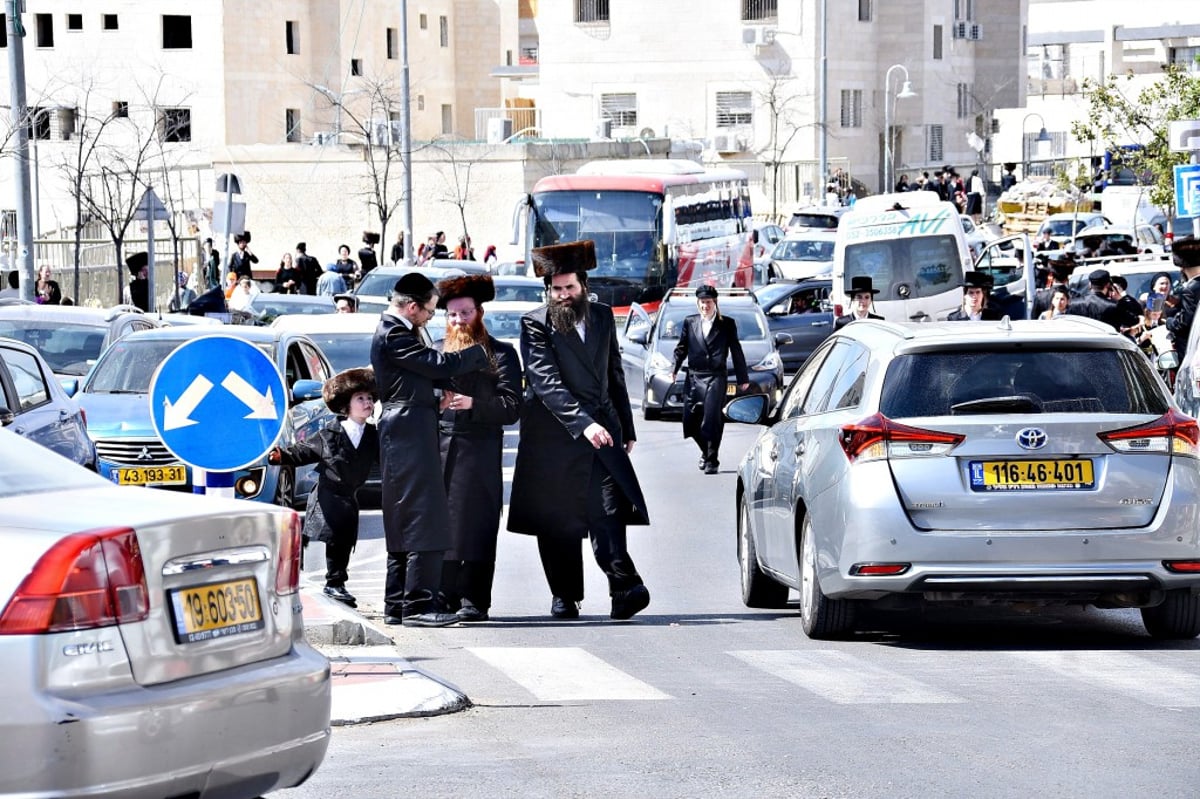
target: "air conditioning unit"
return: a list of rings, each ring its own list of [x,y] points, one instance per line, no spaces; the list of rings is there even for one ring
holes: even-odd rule
[[[777,32],[776,28],[757,26],[751,26],[742,28],[742,39],[744,44],[748,46],[753,46],[757,48],[767,47],[774,44]]]
[[[486,139],[489,144],[500,144],[513,136],[513,120],[501,117],[495,117],[487,120],[486,127]]]
[[[402,140],[402,123],[398,120],[387,120],[377,119],[371,121],[371,142],[374,147],[388,147],[399,146]]]
[[[972,23],[969,27],[967,39],[978,41],[982,39],[982,26],[977,23]]]
[[[736,135],[728,134],[714,136],[712,140],[712,149],[719,153],[727,153],[740,152],[744,150],[744,144],[742,139]]]
[[[595,139],[611,139],[613,123],[611,119],[603,119],[596,122],[595,131]]]
[[[324,146],[334,144],[336,144],[337,135],[331,131],[321,131],[313,133],[312,144],[318,146]]]
[[[970,23],[963,21],[956,21],[952,27],[952,34],[954,39],[966,39],[968,35]]]

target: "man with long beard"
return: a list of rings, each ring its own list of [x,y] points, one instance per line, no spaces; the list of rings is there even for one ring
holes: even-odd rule
[[[594,242],[587,240],[532,249],[533,272],[544,279],[550,302],[523,316],[520,342],[527,386],[508,519],[509,531],[537,536],[542,565],[552,594],[551,616],[562,619],[577,619],[584,589],[581,540],[589,536],[597,563],[608,577],[612,619],[628,619],[649,605],[650,596],[626,548],[626,524],[650,524],[645,501],[628,455],[635,440],[632,412],[622,370],[611,307],[587,300],[587,271],[596,267]]]
[[[449,610],[454,610],[462,622],[488,621],[494,575],[499,524],[503,506],[503,484],[502,467],[504,426],[517,422],[522,404],[522,368],[515,348],[492,337],[485,328],[483,303],[496,298],[491,275],[472,275],[440,281],[438,285],[439,306],[446,310],[446,332],[442,347],[444,353],[457,353],[481,344],[488,353],[489,363],[482,368],[453,377],[442,395],[439,426],[442,465],[449,510],[450,547],[443,560],[441,589]]]

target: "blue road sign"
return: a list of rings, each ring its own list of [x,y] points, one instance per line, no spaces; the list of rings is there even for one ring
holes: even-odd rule
[[[1174,166],[1175,188],[1177,215],[1181,217],[1200,217],[1200,165],[1194,164],[1187,164]]]
[[[273,361],[254,345],[233,337],[216,335],[191,340],[177,347],[159,366],[150,384],[150,401],[154,427],[167,448],[179,459],[190,466],[215,472],[232,471],[248,466],[261,458],[274,444],[282,431],[287,402],[283,381]]]

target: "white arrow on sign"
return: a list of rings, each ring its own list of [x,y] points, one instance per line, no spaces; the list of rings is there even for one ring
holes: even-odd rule
[[[228,372],[221,385],[250,408],[251,412],[243,418],[250,419],[275,419],[277,414],[273,400],[271,389],[268,385],[265,395],[261,394],[243,378],[234,372]]]
[[[190,419],[190,415],[204,398],[212,387],[212,383],[202,375],[198,375],[178,399],[173,404],[169,398],[164,398],[164,413],[163,430],[167,431],[196,424],[196,420]]]

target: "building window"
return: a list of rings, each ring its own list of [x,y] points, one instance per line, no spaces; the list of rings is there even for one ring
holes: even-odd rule
[[[48,48],[54,46],[53,14],[39,13],[36,16],[36,43],[38,47],[44,47]]]
[[[117,118],[128,118],[129,114],[128,102],[117,100],[112,102],[112,117]]]
[[[862,99],[862,90],[841,90],[840,126],[844,128],[861,128],[863,124]]]
[[[83,28],[83,15],[78,13],[71,13],[66,15],[66,29],[69,31],[81,31]]]
[[[957,118],[962,119],[971,116],[974,112],[974,107],[973,96],[970,84],[964,83],[957,83]]]
[[[975,19],[974,8],[975,4],[974,0],[955,0],[954,5],[954,16],[956,20],[971,21]]]
[[[0,13],[0,48],[7,48],[7,26],[6,15]]]
[[[935,60],[941,60],[943,57],[943,25],[933,25],[933,47],[932,58]]]
[[[753,125],[753,108],[752,93],[747,91],[716,92],[716,127],[722,128]]]
[[[300,52],[299,47],[299,32],[298,21],[290,20],[285,22],[285,33],[286,53],[290,55],[298,54]]]
[[[444,103],[441,107],[441,133],[444,135],[449,135],[453,133],[453,118],[452,105]]]
[[[158,131],[160,138],[163,142],[191,142],[191,129],[190,108],[164,108],[159,110],[158,117]]]
[[[427,14],[421,13],[418,20],[420,30],[428,30],[428,25]]]
[[[297,143],[303,141],[300,120],[300,109],[285,109],[285,120],[286,142]]]
[[[186,15],[162,15],[162,49],[192,49],[192,32],[191,17]]]
[[[1200,47],[1191,46],[1189,47],[1173,47],[1169,48],[1169,62],[1185,69],[1191,68],[1200,62]]]
[[[926,128],[926,138],[928,145],[928,152],[927,161],[933,163],[940,163],[944,161],[943,133],[943,125],[928,125]]]
[[[102,30],[110,31],[119,29],[118,18],[118,14],[109,14],[107,13],[102,15]]]
[[[448,18],[445,16],[439,16],[439,34],[440,46],[444,48],[449,46]]]
[[[351,76],[362,76],[363,73],[362,68],[362,59],[351,59],[350,66],[350,72]]]
[[[614,93],[612,94],[601,94],[600,101],[601,119],[611,120],[613,127],[636,127],[638,123],[636,93]]]
[[[575,0],[575,23],[605,23],[610,21],[609,8],[609,0]]]
[[[399,44],[398,29],[394,28],[386,28],[386,47],[387,59],[396,61],[399,57]]]
[[[423,94],[419,94],[417,97],[417,111],[425,111],[425,99]]]
[[[27,132],[28,138],[32,139],[49,140],[51,137],[51,124],[50,113],[48,109],[37,107],[28,108],[28,119]]]
[[[872,0],[858,0],[858,21],[872,21]]]
[[[777,19],[777,0],[742,0],[741,18],[743,22],[752,22],[773,20]]]

